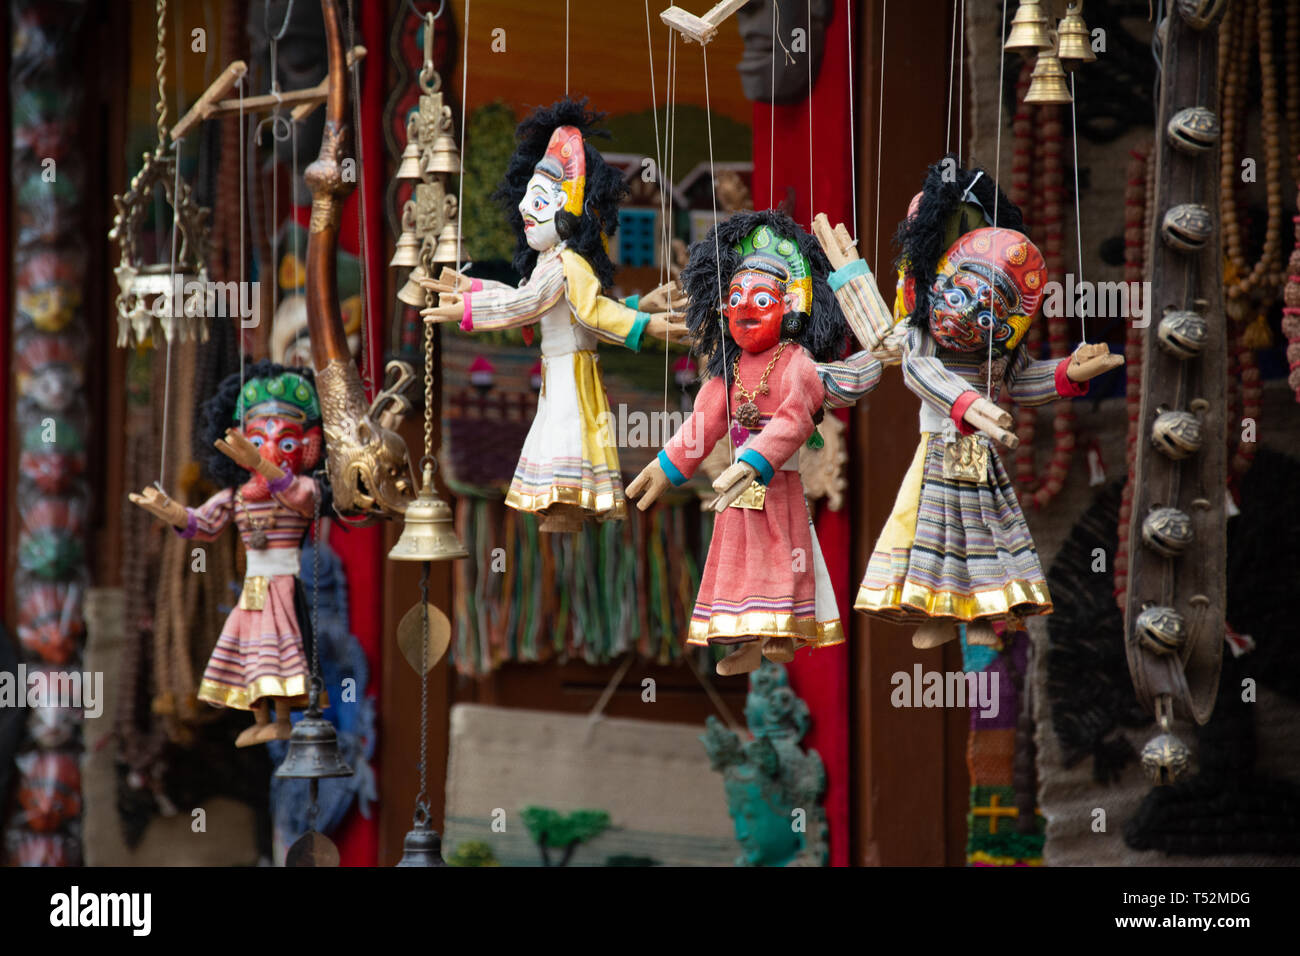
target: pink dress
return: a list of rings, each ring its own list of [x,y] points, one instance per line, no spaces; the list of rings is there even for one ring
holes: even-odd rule
[[[214,705],[249,710],[263,697],[289,698],[293,707],[307,706],[310,674],[294,600],[300,548],[313,517],[317,483],[312,477],[291,477],[286,489],[266,500],[235,503],[235,488],[222,489],[199,507],[189,509],[190,523],[180,536],[202,541],[214,540],[233,518],[246,550],[247,571],[239,603],[229,616],[201,680],[197,697]],[[265,536],[265,547],[254,548],[261,534]]]
[[[726,380],[731,386],[729,423],[726,386],[722,378],[713,378],[702,387],[690,418],[660,453],[659,462],[674,485],[688,481],[719,440],[743,441],[735,457],[754,466],[766,491],[761,510],[731,506],[717,516],[688,636],[688,644],[733,643],[752,638],[787,637],[809,646],[833,645],[844,640],[833,592],[811,520],[798,469],[798,452],[815,430],[813,417],[823,404],[826,392],[813,360],[799,344],[787,343],[767,380],[769,394],[756,396],[762,424],[746,434],[733,417],[743,400],[730,369]],[[739,364],[739,380],[751,391],[756,389],[778,346],[759,354],[742,353]]]

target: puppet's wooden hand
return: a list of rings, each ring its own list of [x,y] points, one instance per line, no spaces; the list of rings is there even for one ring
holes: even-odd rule
[[[977,398],[966,411],[963,417],[964,421],[981,432],[996,440],[1010,450],[1019,446],[1019,439],[1008,429],[1014,424],[1010,414],[986,398]]]
[[[754,467],[743,461],[737,461],[724,470],[713,483],[712,488],[720,495],[708,506],[720,514],[747,489],[758,474]]]
[[[688,328],[684,322],[682,314],[675,312],[659,312],[651,315],[645,331],[651,337],[661,340],[675,342],[685,338],[689,333]]]
[[[444,267],[440,275],[436,278],[430,277],[419,278],[418,282],[424,289],[439,293],[463,292],[470,291],[472,284],[472,280],[460,274],[450,267]]]
[[[650,507],[671,484],[656,457],[650,462],[626,488],[626,495],[629,499],[636,500],[638,509],[643,511]]]
[[[1124,364],[1125,360],[1123,355],[1114,355],[1109,352],[1108,346],[1104,343],[1083,344],[1075,350],[1065,372],[1070,381],[1079,382],[1088,381]]]
[[[188,512],[184,506],[170,499],[166,494],[155,487],[147,487],[139,494],[129,492],[128,497],[131,502],[149,512],[162,521],[178,528],[185,528],[188,524]]]
[[[217,439],[214,444],[217,449],[245,469],[257,472],[270,481],[277,480],[283,477],[283,471],[273,463],[262,457],[258,449],[237,429],[232,428],[227,430],[224,438]]]
[[[817,238],[833,269],[837,270],[847,264],[859,258],[855,243],[844,224],[840,223],[832,229],[825,214],[820,212],[814,218],[812,225],[813,234]]]
[[[422,310],[421,313],[426,323],[441,323],[459,321],[464,318],[464,299],[460,293],[452,292],[444,292],[439,295],[439,302],[437,306]]]
[[[659,286],[639,298],[637,308],[649,313],[668,311],[676,312],[685,310],[689,301],[676,281],[670,281]]]
[[[897,324],[884,338],[879,346],[871,351],[871,356],[884,365],[894,365],[901,364],[903,344],[906,338],[906,328]]]

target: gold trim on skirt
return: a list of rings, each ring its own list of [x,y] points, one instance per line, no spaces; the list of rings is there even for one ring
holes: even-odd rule
[[[989,617],[1004,617],[1012,613],[1023,615],[1049,614],[1053,611],[1050,594],[1045,585],[1030,581],[1012,580],[998,589],[969,594],[949,591],[935,591],[913,582],[877,589],[860,586],[853,608],[900,622],[922,621],[934,618],[952,618],[966,622]]]
[[[573,505],[592,513],[592,517],[601,519],[625,517],[625,499],[612,493],[596,494],[589,489],[566,487],[551,487],[546,493],[539,495],[520,493],[512,488],[507,494],[505,504],[519,511],[538,513],[555,504]]]
[[[290,706],[296,709],[307,706],[308,698],[307,675],[298,675],[285,679],[265,674],[246,687],[234,687],[207,679],[202,680],[198,692],[198,698],[214,705],[243,710],[251,710],[256,702],[264,698],[290,698]],[[327,706],[322,692],[321,708]]]
[[[687,641],[689,645],[706,646],[713,640],[740,637],[786,637],[796,639],[808,646],[828,646],[844,642],[845,636],[840,621],[817,622],[811,618],[797,619],[793,614],[762,611],[753,611],[740,614],[713,613],[708,622],[691,620]]]

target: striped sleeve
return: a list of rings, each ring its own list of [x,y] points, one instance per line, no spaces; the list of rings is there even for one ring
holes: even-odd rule
[[[461,323],[461,329],[476,331],[512,328],[532,324],[551,308],[564,294],[564,271],[558,255],[541,259],[527,281],[517,288],[497,284],[464,294],[465,316]]]
[[[197,508],[187,508],[189,520],[186,529],[177,529],[177,533],[182,537],[202,541],[210,541],[219,536],[232,518],[233,489],[227,488],[218,492]]]
[[[853,354],[839,362],[817,364],[817,371],[825,388],[825,404],[832,408],[841,408],[853,405],[878,386],[884,367],[867,351],[863,350]]]
[[[964,379],[947,369],[938,357],[934,340],[918,328],[909,326],[902,362],[902,369],[906,386],[929,405],[945,416],[951,415],[953,407],[964,393],[976,391]]]
[[[1023,406],[1033,406],[1045,404],[1063,397],[1072,397],[1087,393],[1087,383],[1072,383],[1064,374],[1070,358],[1063,359],[1034,360],[1029,357],[1028,352],[1023,345],[1018,347],[1006,377],[1007,396],[1017,404]]]

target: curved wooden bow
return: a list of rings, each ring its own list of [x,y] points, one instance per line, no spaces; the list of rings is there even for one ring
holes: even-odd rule
[[[326,439],[327,469],[337,511],[344,515],[392,517],[403,513],[415,494],[415,481],[406,444],[393,430],[410,406],[399,392],[415,378],[409,364],[391,361],[386,371],[397,371],[398,385],[381,391],[373,403],[367,402],[358,371],[349,351],[339,301],[336,259],[341,208],[356,178],[343,175],[347,148],[347,69],[336,0],[321,0],[328,54],[326,117],[319,155],[305,170],[304,177],[313,197],[306,254],[306,303],[312,353]]]

